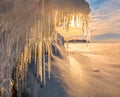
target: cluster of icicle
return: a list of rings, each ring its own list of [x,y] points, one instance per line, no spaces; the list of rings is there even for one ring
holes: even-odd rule
[[[58,9],[56,10],[55,8],[53,16],[54,18],[54,24],[55,28],[58,32],[62,32],[68,34],[69,34],[70,28],[71,27],[74,25],[74,29],[75,28],[79,27],[81,29],[80,34],[80,36],[82,32],[82,38],[79,38],[82,40],[88,42],[90,42],[90,23],[89,25],[90,19],[90,14],[82,13],[78,13],[80,12],[70,8],[65,8],[67,9]],[[68,40],[69,42],[68,38],[66,41],[67,47],[67,52],[68,50]],[[71,23],[72,21],[72,25]],[[61,28],[62,26],[62,30]]]
[[[4,55],[2,55],[6,58],[4,60],[6,59],[6,63],[2,63],[2,60],[0,60],[0,75],[1,73],[0,80],[0,96],[3,95],[2,97],[9,97],[14,95],[11,93],[16,93],[16,95],[17,97],[21,97],[21,95],[24,90],[27,79],[28,68],[29,64],[35,65],[36,70],[36,74],[37,80],[38,78],[41,85],[42,83],[44,87],[46,83],[46,71],[48,71],[48,77],[50,78],[51,65],[52,47],[52,37],[54,33],[53,29],[54,29],[51,15],[46,14],[44,8],[45,10],[45,4],[44,0],[42,0],[42,12],[40,17],[36,17],[34,23],[29,31],[30,32],[26,31],[24,33],[24,37],[23,35],[19,35],[19,37],[13,37],[12,39],[12,35],[16,36],[18,36],[16,32],[16,34],[11,30],[14,28],[9,26],[11,25],[7,25],[6,26],[7,22],[0,23],[0,30],[2,34],[0,38],[1,39],[0,42],[1,48],[0,50],[6,50],[4,51],[0,51],[0,53],[4,52]],[[13,54],[13,58],[11,55],[12,52],[16,54]],[[13,62],[7,62],[8,61],[12,61],[11,60],[15,62],[11,63]],[[32,64],[32,61],[34,61],[34,64]],[[7,29],[8,30],[3,30],[3,29]],[[22,33],[17,33],[20,34]],[[9,59],[12,58],[14,59]],[[17,65],[12,65],[15,64]],[[17,40],[18,38],[18,42]]]
[[[76,10],[69,8],[65,8],[67,9],[59,9],[55,10],[57,9],[54,10],[54,14],[53,14],[55,18],[54,17],[54,21],[55,27],[56,29],[62,26],[62,27],[64,31],[64,33],[68,33],[69,35],[69,29],[71,26],[71,22],[73,22],[76,28],[79,24],[79,26],[82,30],[83,35],[82,33],[82,35],[84,40],[90,41],[90,30],[89,32],[90,26],[89,28],[90,24],[89,26],[90,18],[90,14],[83,13],[79,13],[79,11],[74,11]],[[81,35],[81,32],[80,33]]]
[[[42,11],[42,15],[38,18],[40,19],[35,19],[37,20],[31,28],[31,31],[28,36],[28,34],[26,34],[26,41],[24,45],[23,49],[17,61],[17,65],[16,70],[14,76],[15,74],[15,82],[14,82],[16,86],[18,93],[18,97],[21,97],[21,92],[24,91],[25,84],[27,80],[26,75],[28,74],[26,74],[28,70],[28,65],[31,64],[36,66],[34,66],[35,68],[37,80],[38,78],[41,85],[44,86],[46,85],[46,71],[48,72],[48,76],[50,79],[51,65],[52,47],[52,37],[54,33],[53,29],[53,25],[51,21],[51,16],[44,13],[44,5],[42,5],[43,7]],[[34,64],[31,62],[34,61]]]
[[[19,92],[19,94],[21,94],[20,91],[23,91],[20,89],[24,89],[24,84],[27,79],[26,78],[26,74],[28,70],[28,65],[31,64],[32,60],[34,61],[34,64],[31,65],[35,65],[36,71],[36,75],[37,79],[39,79],[41,84],[45,85],[46,83],[46,70],[48,70],[48,75],[50,79],[50,74],[51,62],[52,46],[51,48],[52,43],[50,42],[52,42],[51,37],[51,31],[50,33],[51,28],[47,20],[48,19],[41,19],[34,23],[36,24],[31,28],[31,34],[29,38],[27,40],[26,38],[26,43],[20,56],[19,56],[15,74],[15,78],[16,82],[15,82],[17,89]],[[48,28],[45,27],[47,26]]]

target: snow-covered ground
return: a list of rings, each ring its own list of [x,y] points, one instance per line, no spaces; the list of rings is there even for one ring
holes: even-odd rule
[[[120,97],[120,43],[94,43],[88,44],[74,43],[70,43],[69,45],[67,57],[65,53],[66,52],[62,52],[64,56],[61,59],[56,57],[54,59],[53,66],[53,70],[52,75],[54,75],[55,79],[51,78],[53,79],[48,80],[47,86],[43,89],[44,95],[41,97]]]

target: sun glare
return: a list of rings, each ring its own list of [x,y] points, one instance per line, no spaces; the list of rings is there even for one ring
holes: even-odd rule
[[[78,15],[76,16],[73,15],[69,26],[75,28],[80,28],[80,23],[81,23],[80,19]],[[76,19],[75,20],[75,18],[76,18]]]
[[[75,27],[75,25],[74,16],[72,16],[71,24],[70,25],[71,27]]]

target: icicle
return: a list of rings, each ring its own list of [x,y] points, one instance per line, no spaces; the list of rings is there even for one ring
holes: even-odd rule
[[[42,62],[42,70],[43,72],[42,71],[43,75],[43,82],[44,86],[46,82],[45,81],[45,45],[43,40],[43,46],[42,57],[43,55]]]
[[[51,68],[51,46],[50,45],[52,44],[49,44],[48,47],[48,76],[50,80]]]
[[[39,70],[38,68],[39,72],[38,70],[40,79],[42,82],[42,44],[43,43],[39,42],[39,48],[38,52],[39,50],[38,54],[39,52],[38,56],[39,64]]]

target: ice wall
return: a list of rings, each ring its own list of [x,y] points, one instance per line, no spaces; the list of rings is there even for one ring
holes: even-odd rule
[[[12,70],[15,65],[16,67],[16,61],[18,57],[19,56],[21,55],[21,51],[23,50],[24,45],[26,42],[26,37],[30,37],[30,30],[31,24],[32,26],[35,20],[35,16],[36,18],[38,14],[38,4],[33,0],[26,1],[22,0],[0,0],[0,68],[0,85],[1,91],[4,96],[5,97],[9,97],[11,93],[11,89],[12,79],[11,74],[12,76]]]
[[[67,8],[68,13],[67,16],[74,13],[75,12],[79,13],[88,14],[90,13],[90,11],[88,3],[83,0],[79,1],[75,0],[65,0],[67,1],[61,0],[32,0],[0,0],[0,68],[0,90],[2,93],[3,97],[8,97],[13,94],[11,94],[11,88],[12,90],[14,84],[16,84],[17,91],[19,91],[19,95],[18,96],[20,97],[21,88],[23,87],[25,76],[28,66],[32,59],[31,54],[33,54],[35,59],[37,76],[39,79],[45,83],[45,77],[41,77],[46,75],[45,74],[45,69],[46,63],[44,59],[46,52],[49,56],[49,59],[52,59],[51,58],[51,43],[53,42],[54,46],[57,42],[57,34],[56,28],[58,25],[56,20],[56,12],[55,8],[57,8],[60,13],[60,14],[57,15],[59,22],[58,22],[59,24],[62,18],[62,23],[66,24],[65,28],[67,29],[68,25],[69,22],[68,17],[63,17],[67,14],[63,14],[67,11],[62,10]],[[13,68],[15,68],[18,70],[15,74],[15,83],[12,76]],[[55,35],[54,40],[55,42],[52,41],[53,36],[52,38],[53,33]],[[48,65],[47,64],[48,71],[50,71],[50,65]],[[71,7],[74,10],[70,11]],[[52,61],[49,60],[48,64]],[[50,73],[49,72],[49,77],[50,77]],[[41,66],[41,64],[45,64]],[[20,91],[18,90],[20,87]]]

